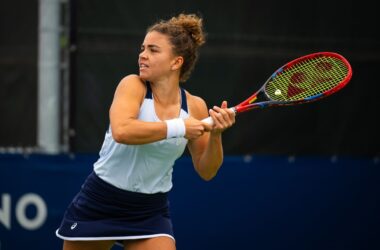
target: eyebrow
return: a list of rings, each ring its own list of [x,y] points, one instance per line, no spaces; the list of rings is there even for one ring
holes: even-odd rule
[[[157,45],[151,44],[145,46],[149,48],[151,49],[152,48],[160,49],[161,48]],[[141,46],[141,47],[145,47],[143,43]]]

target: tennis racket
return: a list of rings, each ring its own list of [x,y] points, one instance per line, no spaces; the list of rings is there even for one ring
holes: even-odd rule
[[[230,109],[237,114],[254,109],[278,106],[301,104],[319,100],[336,92],[343,88],[350,80],[352,76],[352,69],[350,64],[342,55],[331,52],[319,52],[300,57],[289,62],[275,71],[267,80],[260,89],[244,101]],[[209,117],[202,120],[202,121],[213,125],[213,118]]]

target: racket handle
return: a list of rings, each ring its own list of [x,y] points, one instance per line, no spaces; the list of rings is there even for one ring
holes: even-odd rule
[[[211,116],[208,117],[202,120],[202,122],[206,123],[210,125],[213,125],[214,123],[214,122]]]
[[[214,122],[211,116],[208,117],[202,120],[202,122],[206,123],[210,125],[214,125]],[[236,115],[236,109],[234,108],[229,108],[229,110],[233,111]]]

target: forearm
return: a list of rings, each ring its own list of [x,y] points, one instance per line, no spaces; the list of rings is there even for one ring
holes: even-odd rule
[[[221,133],[217,133],[217,134],[210,133],[210,135],[209,140],[204,152],[203,153],[199,160],[197,169],[200,176],[205,180],[211,180],[217,173],[223,161],[223,156],[222,137]]]
[[[126,144],[143,144],[155,142],[166,138],[167,133],[166,130],[166,122],[146,122],[135,119],[130,119],[123,124],[113,125],[111,124],[112,134],[115,141],[119,143]]]

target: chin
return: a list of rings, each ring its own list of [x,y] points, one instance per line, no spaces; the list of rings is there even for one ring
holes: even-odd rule
[[[147,75],[146,77],[145,75],[140,73],[139,76],[142,80],[147,81],[148,81]]]
[[[153,80],[154,79],[150,76],[144,75],[145,74],[140,74],[139,76],[143,81],[152,82]]]

